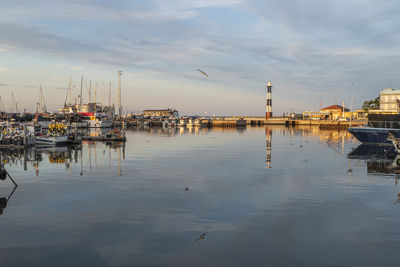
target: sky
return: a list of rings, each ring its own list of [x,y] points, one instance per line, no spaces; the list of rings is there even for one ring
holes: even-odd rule
[[[42,85],[47,108],[52,111],[63,106],[69,81],[72,76],[73,101],[79,97],[81,75],[83,75],[83,102],[89,102],[88,89],[91,80],[93,102],[94,88],[97,83],[97,102],[107,103],[109,81],[112,86],[112,101],[116,102],[117,71],[121,70],[122,103],[125,112],[138,112],[144,109],[176,108],[182,114],[250,115],[261,116],[265,115],[266,81],[272,81],[273,114],[278,116],[285,112],[299,112],[307,110],[317,110],[322,106],[345,103],[346,107],[360,108],[363,101],[378,97],[380,88],[400,88],[400,77],[396,68],[400,58],[400,32],[399,1],[354,0],[119,0],[60,0],[10,1],[0,0],[0,93],[6,110],[10,110],[13,94],[20,110],[34,111],[39,98],[39,89]],[[203,75],[195,69],[204,70],[210,77]]]

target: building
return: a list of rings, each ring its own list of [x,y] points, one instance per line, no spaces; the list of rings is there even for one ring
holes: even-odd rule
[[[365,117],[365,111],[361,114],[359,110],[358,110],[354,112],[350,112],[349,109],[343,107],[339,105],[334,105],[323,108],[321,108],[320,111],[304,111],[302,115],[303,115],[303,119],[320,120],[320,119],[325,120],[336,120],[342,118],[351,119],[361,118]]]
[[[343,117],[345,117],[344,118],[352,116],[349,113],[349,109],[343,107],[339,105],[332,105],[321,109],[320,112],[321,117],[322,117],[326,119],[336,120]]]
[[[161,109],[159,110],[143,110],[143,116],[148,117],[173,117],[178,118],[179,116],[178,111],[174,109]]]
[[[380,92],[379,110],[382,111],[398,112],[399,111],[400,97],[400,90],[398,90],[391,88],[387,88],[389,89],[382,89]]]

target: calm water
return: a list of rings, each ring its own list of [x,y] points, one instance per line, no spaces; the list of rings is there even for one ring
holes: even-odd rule
[[[230,129],[162,131],[158,129],[127,132],[127,144],[110,146],[100,143],[84,143],[81,148],[35,151],[28,151],[25,155],[4,151],[0,153],[7,170],[19,184],[0,216],[0,266],[257,266],[398,266],[400,262],[400,205],[398,201],[400,189],[397,185],[395,156],[386,151],[377,151],[362,147],[344,131],[321,131],[316,128],[259,127],[242,130]],[[11,181],[0,181],[0,196],[7,198],[13,191]]]

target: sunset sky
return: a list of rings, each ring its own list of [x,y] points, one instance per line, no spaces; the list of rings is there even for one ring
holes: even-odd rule
[[[125,112],[137,112],[142,110],[175,107],[183,114],[263,115],[265,111],[266,82],[271,79],[273,86],[273,111],[275,115],[293,111],[319,110],[321,100],[323,106],[345,103],[348,108],[354,95],[354,108],[359,108],[364,100],[374,99],[382,88],[400,88],[400,78],[398,74],[400,31],[398,31],[400,1],[350,0],[302,0],[154,0],[150,1],[140,0],[44,0],[26,1],[0,1],[0,93],[6,109],[10,109],[12,91],[21,110],[34,111],[39,93],[39,85],[43,87],[47,106],[52,112],[63,105],[70,76],[74,83],[73,96],[79,96],[80,76],[84,76],[84,102],[88,101],[88,85],[90,80],[98,85],[98,102],[103,102],[107,98],[104,88],[105,84],[112,83],[114,101],[116,100],[117,70],[123,70],[122,83],[123,104]],[[198,68],[208,73],[208,78],[196,70]]]

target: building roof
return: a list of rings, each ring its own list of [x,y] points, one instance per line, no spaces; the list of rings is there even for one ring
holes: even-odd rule
[[[380,91],[380,95],[384,95],[393,94],[399,95],[400,94],[400,90],[398,90],[393,88],[389,88],[387,89],[383,89]]]
[[[330,105],[332,106],[325,107],[321,109],[321,111],[328,110],[332,110],[343,111],[343,107],[339,105]],[[344,107],[344,111],[347,112],[350,110],[346,108],[345,109]]]
[[[143,110],[143,112],[162,112],[166,111],[167,112],[174,111],[176,110],[168,109],[149,109],[147,110]]]

